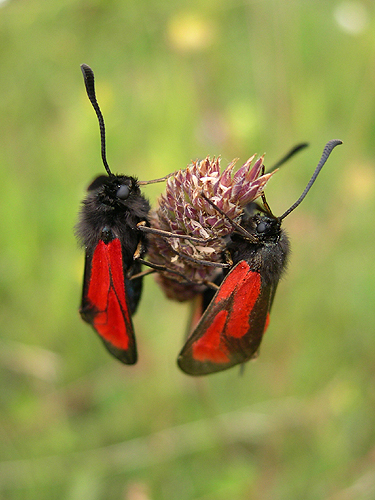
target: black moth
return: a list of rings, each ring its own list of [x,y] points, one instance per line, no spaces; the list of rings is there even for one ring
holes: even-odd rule
[[[88,186],[88,194],[83,201],[76,230],[76,235],[86,252],[82,299],[80,313],[83,319],[92,326],[101,338],[109,352],[123,363],[134,364],[137,360],[137,352],[131,316],[135,313],[142,291],[142,277],[130,280],[131,277],[139,273],[141,265],[134,257],[142,257],[146,250],[146,237],[137,227],[138,222],[148,224],[149,203],[141,193],[137,179],[133,177],[113,174],[106,161],[104,120],[96,99],[93,72],[85,63],[81,67],[88,96],[98,117],[100,127],[102,160],[108,175],[100,175]]]
[[[243,363],[256,356],[264,333],[269,323],[269,316],[278,283],[286,266],[289,252],[289,241],[281,226],[283,219],[293,211],[302,201],[311,187],[334,147],[342,143],[338,139],[327,143],[318,166],[301,196],[281,217],[274,217],[263,195],[263,207],[253,203],[248,206],[239,225],[226,216],[226,214],[203,195],[205,199],[233,224],[234,232],[229,238],[227,249],[231,257],[232,265],[228,273],[223,272],[219,289],[213,294],[212,290],[207,290],[201,298],[200,310],[201,318],[195,325],[178,358],[178,365],[185,372],[191,375],[203,375],[225,370],[235,365]]]

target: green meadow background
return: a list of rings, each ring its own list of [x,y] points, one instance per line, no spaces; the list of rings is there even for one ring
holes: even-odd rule
[[[137,500],[371,500],[375,498],[375,63],[375,5],[370,1],[284,0],[59,0],[8,0],[0,3],[0,408],[0,499]],[[73,235],[78,207],[88,184],[102,169],[97,119],[86,96],[79,64],[88,63],[95,71],[98,98],[107,124],[108,160],[113,171],[148,180],[185,167],[193,159],[221,154],[223,167],[236,156],[243,162],[254,153],[265,154],[269,166],[294,145],[305,140],[311,144],[274,175],[267,188],[267,199],[275,214],[283,213],[302,193],[328,139],[342,139],[303,204],[284,221],[292,243],[292,256],[287,274],[280,284],[260,356],[240,376],[238,368],[203,378],[188,377],[177,369],[176,359],[183,342],[190,305],[168,302],[150,276],[146,278],[142,301],[134,319],[140,360],[134,367],[123,366],[107,354],[96,334],[78,317],[84,256]],[[143,191],[154,205],[164,184],[145,187]]]

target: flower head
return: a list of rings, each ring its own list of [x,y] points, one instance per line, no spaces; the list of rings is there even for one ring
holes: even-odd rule
[[[263,167],[263,155],[252,165],[255,154],[237,172],[232,174],[237,160],[233,160],[224,171],[220,174],[220,159],[207,157],[203,160],[194,162],[184,170],[180,170],[168,179],[165,193],[160,196],[157,210],[151,213],[151,226],[177,235],[186,235],[200,239],[200,242],[177,238],[166,238],[151,234],[149,238],[149,258],[151,262],[164,266],[175,273],[165,272],[158,275],[158,280],[168,297],[178,300],[188,300],[205,288],[205,282],[214,280],[219,271],[215,264],[223,262],[223,253],[225,249],[225,237],[234,232],[233,224],[205,199],[202,194],[232,220],[239,222],[245,206],[260,196],[272,173],[260,175]],[[207,261],[214,265],[206,265]]]

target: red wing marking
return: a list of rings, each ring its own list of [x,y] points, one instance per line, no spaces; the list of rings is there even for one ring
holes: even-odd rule
[[[92,260],[90,282],[87,297],[91,304],[99,311],[103,311],[107,309],[108,292],[110,287],[110,280],[108,254],[108,248],[101,239],[96,247]]]
[[[219,303],[223,300],[228,299],[233,294],[235,290],[242,281],[245,280],[250,269],[248,264],[244,261],[239,262],[225,278],[221,285],[217,294],[214,299],[215,304]]]
[[[225,310],[221,310],[215,315],[213,322],[206,331],[205,335],[198,339],[193,345],[193,355],[194,359],[204,362],[207,361],[218,363],[225,363],[230,361],[228,354],[228,350],[225,345],[221,345],[221,333],[223,330],[229,313]]]
[[[230,313],[230,317],[226,326],[226,335],[237,338],[243,337],[249,331],[249,321],[250,315],[259,296],[261,285],[260,273],[249,271],[237,284],[233,293],[235,296]]]
[[[122,350],[127,350],[129,346],[129,331],[132,335],[132,326],[126,301],[124,277],[122,262],[122,251],[119,239],[114,239],[106,245],[101,239],[95,249],[92,260],[90,281],[87,296],[90,305],[95,311],[92,324],[96,330],[104,339],[115,347]]]

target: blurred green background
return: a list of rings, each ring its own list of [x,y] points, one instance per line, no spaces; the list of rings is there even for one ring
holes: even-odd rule
[[[8,0],[0,3],[0,163],[1,167],[0,344],[0,499],[249,500],[358,500],[375,498],[375,244],[374,223],[375,201],[375,7],[372,1],[234,0],[164,1],[152,0]],[[283,213],[301,194],[328,140],[338,138],[345,142],[335,151],[303,204],[284,221],[294,249],[288,272],[277,293],[270,324],[258,360],[248,364],[242,377],[237,369],[198,379],[186,376],[175,365],[183,341],[189,305],[169,302],[148,276],[140,307],[134,319],[140,360],[135,367],[125,367],[109,356],[92,330],[78,316],[84,257],[72,234],[78,208],[87,184],[102,170],[98,124],[85,92],[79,64],[85,62],[95,70],[98,98],[107,124],[108,160],[113,171],[150,179],[184,167],[193,159],[222,154],[223,167],[236,156],[243,162],[252,154],[266,152],[266,164],[271,165],[293,145],[306,140],[311,145],[274,176],[267,189],[267,199],[276,215]],[[143,189],[153,204],[164,185],[152,185]]]

